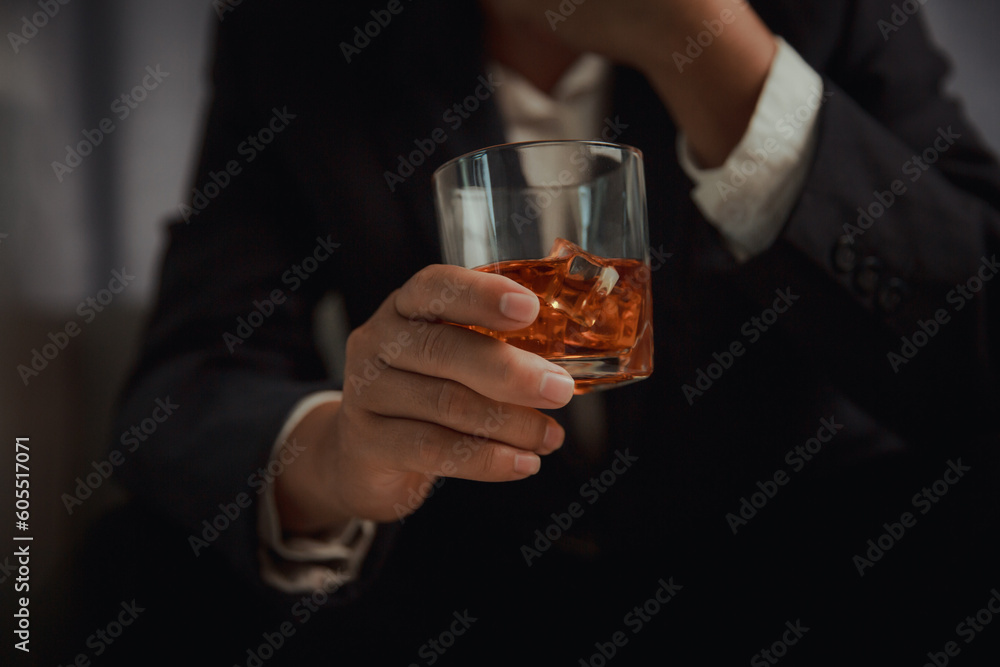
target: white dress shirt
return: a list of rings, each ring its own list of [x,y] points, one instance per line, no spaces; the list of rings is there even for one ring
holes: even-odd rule
[[[701,170],[690,153],[684,136],[680,134],[676,149],[681,166],[695,184],[692,198],[708,222],[716,227],[728,249],[742,262],[766,250],[777,238],[802,189],[816,144],[816,120],[824,97],[822,79],[780,36],[775,58],[746,134],[721,167]],[[517,73],[495,62],[487,67],[504,84],[495,91],[507,141],[514,142],[552,139],[581,139],[614,140],[618,120],[610,117],[612,66],[604,57],[585,53],[564,74],[550,95],[542,92]],[[280,525],[272,484],[266,489],[259,513],[259,533],[263,580],[275,587],[292,593],[340,585],[356,578],[373,541],[376,525],[373,521],[354,519],[339,533],[318,539],[285,536]],[[305,397],[292,411],[275,443],[272,458],[301,419],[319,404],[341,401],[341,391],[325,391]]]

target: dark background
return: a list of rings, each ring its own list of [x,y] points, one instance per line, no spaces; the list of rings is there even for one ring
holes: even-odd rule
[[[209,0],[136,1],[78,0],[59,6],[59,12],[15,53],[7,34],[21,31],[23,18],[41,11],[36,1],[4,0],[0,9],[0,210],[0,504],[1,657],[11,655],[13,579],[2,570],[14,551],[12,526],[14,438],[31,438],[31,611],[35,622],[32,645],[44,642],[45,618],[56,618],[67,573],[82,535],[95,517],[123,500],[113,476],[70,515],[60,498],[74,491],[76,477],[85,477],[121,434],[108,432],[116,393],[133,359],[137,337],[153,295],[165,221],[186,198],[207,102],[207,76],[212,35],[220,19]],[[989,144],[1000,148],[1000,90],[996,68],[1000,58],[1000,6],[993,0],[928,1],[919,14],[955,62],[950,89],[961,98]],[[16,369],[71,320],[83,328],[37,378],[24,385]],[[50,163],[66,159],[66,144],[76,144],[106,116],[116,126],[76,170],[59,181]],[[107,285],[112,269],[137,276],[92,323],[85,323],[76,308]],[[142,82],[147,65],[170,74],[125,120],[112,111],[113,100]],[[331,340],[336,355],[342,335],[333,316]],[[31,664],[29,657],[19,654],[1,664]]]

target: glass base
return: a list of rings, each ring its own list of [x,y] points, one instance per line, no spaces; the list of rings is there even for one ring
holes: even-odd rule
[[[635,361],[628,356],[621,357],[613,356],[611,357],[566,359],[552,358],[548,360],[568,371],[575,381],[575,387],[574,394],[578,395],[625,385],[644,379],[651,374],[651,370],[637,370],[629,369],[630,364]]]

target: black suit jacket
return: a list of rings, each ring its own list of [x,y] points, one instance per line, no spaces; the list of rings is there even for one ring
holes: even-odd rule
[[[341,292],[352,327],[360,324],[417,269],[440,258],[429,182],[435,167],[453,156],[504,140],[493,98],[464,118],[447,112],[479,87],[484,67],[474,2],[410,3],[348,63],[341,48],[371,16],[366,4],[241,3],[220,24],[207,138],[193,185],[202,205],[171,225],[159,296],[136,372],[122,399],[121,425],[139,422],[166,395],[181,406],[127,461],[121,476],[149,517],[122,549],[135,581],[116,569],[106,575],[155,599],[146,631],[170,651],[172,632],[210,637],[217,664],[249,664],[253,652],[286,620],[292,631],[271,663],[329,664],[356,654],[368,664],[597,663],[613,649],[619,665],[673,657],[682,665],[766,659],[756,653],[797,637],[788,627],[810,628],[788,651],[787,664],[916,663],[954,637],[954,623],[988,599],[997,552],[984,531],[996,527],[996,502],[988,491],[996,467],[998,281],[967,301],[954,296],[1000,246],[1000,172],[955,103],[940,92],[947,62],[930,47],[918,17],[884,40],[877,23],[893,11],[888,0],[801,2],[770,0],[753,6],[822,75],[829,94],[820,112],[817,150],[802,194],[775,246],[743,266],[735,262],[689,198],[690,183],[676,163],[674,124],[640,74],[616,68],[612,120],[624,130],[618,139],[645,153],[652,247],[673,255],[654,273],[655,371],[648,380],[606,393],[607,446],[597,457],[583,457],[569,440],[533,480],[499,486],[447,480],[410,520],[382,526],[361,580],[315,600],[279,595],[259,583],[254,503],[195,557],[188,541],[242,493],[259,500],[250,478],[263,464],[292,405],[310,392],[334,386],[315,348],[312,317],[316,303],[329,289]],[[913,497],[959,460],[971,469],[924,515]],[[448,138],[402,183],[389,187],[386,175],[439,128]],[[941,309],[950,316],[912,359],[894,369],[889,359]],[[748,349],[700,395],[684,394],[736,340]],[[846,241],[859,216],[899,179],[907,188],[872,224]],[[276,289],[287,299],[236,345],[239,322]],[[287,273],[313,253],[319,239],[340,246],[306,278]],[[882,554],[866,551],[908,510],[917,521]],[[778,292],[795,295],[794,305],[772,325],[755,325]],[[278,111],[289,120],[260,151],[247,145]],[[953,140],[926,171],[912,163],[943,134]],[[442,655],[455,616],[478,619]],[[240,169],[223,188],[210,185],[233,159]],[[574,501],[584,513],[562,528]],[[529,566],[523,546],[539,551]]]

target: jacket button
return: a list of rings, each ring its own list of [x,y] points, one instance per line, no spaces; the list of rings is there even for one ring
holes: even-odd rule
[[[883,270],[883,265],[881,261],[874,257],[867,257],[862,262],[855,273],[854,277],[855,285],[860,292],[868,296],[875,294],[876,290],[878,289]]]
[[[848,273],[854,270],[857,265],[859,260],[859,256],[850,237],[845,235],[839,238],[833,250],[833,264],[836,270],[841,273]]]
[[[902,280],[898,278],[891,278],[880,285],[877,297],[877,303],[880,309],[886,313],[891,313],[895,311],[904,299],[908,290],[906,283]]]

